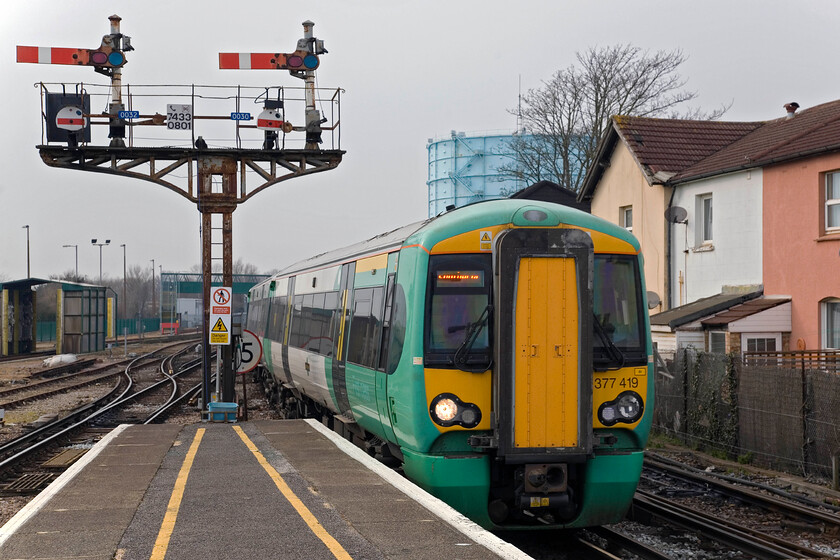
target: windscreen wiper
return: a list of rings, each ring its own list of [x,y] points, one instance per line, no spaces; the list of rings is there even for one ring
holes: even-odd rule
[[[492,364],[492,357],[488,362],[486,366],[481,368],[470,368],[467,364],[467,360],[471,349],[489,318],[493,310],[493,305],[489,303],[476,321],[463,327],[466,331],[464,340],[454,354],[454,363],[457,368],[463,371],[475,373],[480,373],[489,369]],[[457,326],[453,328],[459,330]]]
[[[626,356],[622,350],[617,347],[598,318],[597,314],[593,314],[595,331],[602,343],[611,359],[610,361],[616,363],[617,366],[605,368],[607,370],[616,370],[624,367],[626,360]]]

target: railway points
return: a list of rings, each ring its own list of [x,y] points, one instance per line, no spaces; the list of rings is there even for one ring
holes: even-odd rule
[[[268,551],[280,557],[327,558],[403,558],[524,559],[530,557],[482,529],[315,422],[299,420],[234,423],[198,423],[182,426],[171,424],[121,427],[99,443],[88,455],[0,529],[0,560],[27,557],[79,557],[103,559],[233,557],[241,559],[265,558]]]

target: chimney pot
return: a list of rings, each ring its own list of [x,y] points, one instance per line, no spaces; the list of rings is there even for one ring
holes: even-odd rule
[[[786,109],[787,113],[787,118],[792,118],[799,107],[799,104],[795,102],[790,102],[792,103],[785,104],[784,107]]]

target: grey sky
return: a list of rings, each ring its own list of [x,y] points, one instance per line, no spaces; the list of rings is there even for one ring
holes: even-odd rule
[[[575,52],[592,46],[631,43],[649,51],[680,49],[689,57],[680,72],[699,95],[695,105],[707,109],[733,102],[724,120],[770,120],[784,115],[783,104],[796,100],[803,109],[840,97],[840,76],[834,69],[840,13],[836,0],[785,2],[775,0],[681,1],[672,0],[542,1],[319,1],[315,2],[187,0],[101,1],[30,0],[6,4],[0,26],[0,105],[8,111],[6,131],[0,137],[4,167],[0,180],[0,278],[14,279],[26,277],[26,224],[30,225],[31,274],[40,278],[74,269],[74,251],[61,245],[79,244],[79,273],[98,278],[100,252],[89,240],[109,238],[112,246],[103,248],[104,275],[122,277],[122,243],[126,243],[128,265],[151,266],[151,258],[166,271],[187,270],[200,261],[199,215],[193,203],[157,185],[139,180],[50,168],[42,163],[34,146],[40,142],[39,97],[34,82],[108,82],[90,68],[15,63],[15,45],[95,48],[109,31],[108,16],[117,13],[136,50],[129,53],[122,80],[130,84],[302,85],[283,71],[222,71],[217,68],[218,52],[290,52],[302,34],[301,22],[309,19],[330,53],[321,57],[318,86],[343,88],[341,124],[344,160],[336,170],[278,184],[259,194],[234,212],[234,255],[265,271],[426,217],[426,140],[456,131],[513,131],[520,76],[523,90],[538,87],[558,69],[574,63]]]

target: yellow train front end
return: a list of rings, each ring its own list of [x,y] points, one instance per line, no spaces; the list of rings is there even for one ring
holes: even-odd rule
[[[402,448],[407,475],[484,526],[509,529],[592,526],[619,521],[631,503],[641,470],[642,454],[651,422],[650,339],[638,244],[628,232],[590,216],[552,205],[518,205],[506,220],[486,221],[471,229],[442,221],[437,239],[426,231],[428,269],[416,268],[428,281],[424,303],[423,354],[425,401],[430,422],[418,427]]]

